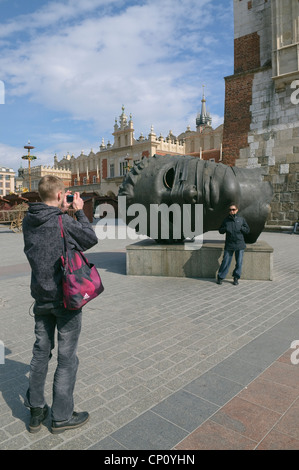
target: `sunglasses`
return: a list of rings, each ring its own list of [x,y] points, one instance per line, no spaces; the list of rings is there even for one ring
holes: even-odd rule
[[[236,211],[238,209],[234,208],[230,208],[229,211],[231,212],[232,211]]]

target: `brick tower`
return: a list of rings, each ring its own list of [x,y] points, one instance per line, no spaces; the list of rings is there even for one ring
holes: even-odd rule
[[[272,182],[274,194],[268,223],[272,225],[291,225],[298,220],[299,214],[299,0],[234,0],[234,74],[225,78],[225,113],[223,135],[223,162],[229,165],[241,167],[263,167],[265,178]]]

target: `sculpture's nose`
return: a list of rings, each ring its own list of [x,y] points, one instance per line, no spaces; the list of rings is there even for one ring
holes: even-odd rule
[[[196,186],[188,186],[190,187],[186,187],[183,192],[184,202],[195,204],[197,201],[197,197],[198,193],[195,187]]]

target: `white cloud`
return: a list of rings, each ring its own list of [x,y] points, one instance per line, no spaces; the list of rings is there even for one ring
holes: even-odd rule
[[[71,155],[78,156],[83,150],[86,155],[88,155],[92,149],[94,152],[98,151],[99,143],[94,143],[94,145],[90,142],[83,138],[78,143],[78,139],[74,136],[65,134],[53,134],[55,135],[50,135],[48,141],[45,141],[45,145],[43,149],[35,149],[31,150],[31,155],[35,155],[37,157],[31,165],[37,166],[42,165],[47,165],[54,166],[54,155],[56,154],[59,160],[69,153]],[[22,147],[16,147],[0,143],[0,167],[12,168],[16,173],[19,167],[28,168],[28,164],[27,160],[22,160],[22,156],[27,155],[27,150]]]
[[[0,143],[0,166],[3,167],[15,169],[15,165],[16,161],[20,161],[21,157],[25,154],[25,150],[20,147],[15,147],[7,145]]]
[[[0,37],[7,37],[13,34],[24,31],[28,34],[30,34],[34,31],[49,27],[58,27],[62,24],[67,22],[75,18],[79,18],[91,12],[100,7],[106,11],[107,11],[107,7],[123,3],[119,0],[68,0],[66,1],[52,1],[41,7],[33,13],[25,14],[21,14],[1,26]]]
[[[9,92],[6,98],[11,100],[26,96],[32,101],[43,105],[45,109],[63,112],[71,118],[93,122],[98,132],[105,136],[112,133],[115,114],[120,114],[122,103],[126,108],[126,113],[132,113],[136,134],[149,132],[152,123],[157,132],[166,135],[171,127],[176,134],[184,131],[188,123],[185,119],[200,108],[201,86],[205,82],[214,103],[223,94],[224,84],[223,77],[216,76],[222,65],[212,49],[221,46],[220,31],[213,31],[214,14],[221,15],[219,3],[211,0],[146,0],[132,3],[119,0],[69,0],[64,2],[53,1],[31,14],[21,16],[1,26],[0,36],[3,40],[0,67]],[[222,91],[218,89],[221,80]],[[15,35],[16,39],[10,42]]]

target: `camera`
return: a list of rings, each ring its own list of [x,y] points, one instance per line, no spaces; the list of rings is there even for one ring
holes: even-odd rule
[[[67,203],[72,203],[74,198],[74,196],[70,194],[71,195],[67,195],[67,199],[66,197]]]

